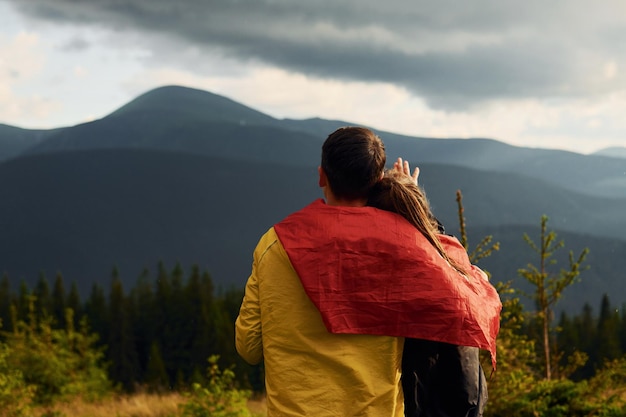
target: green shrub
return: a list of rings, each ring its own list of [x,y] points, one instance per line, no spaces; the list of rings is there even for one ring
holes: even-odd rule
[[[540,380],[527,392],[518,394],[515,399],[509,402],[507,406],[501,406],[495,416],[544,417],[620,417],[624,416],[624,401],[619,394],[607,397],[605,391],[598,391],[598,386],[587,381],[575,382],[568,379]]]
[[[188,395],[188,401],[180,406],[182,417],[249,417],[250,413],[247,407],[247,402],[251,395],[251,391],[238,389],[234,385],[234,381],[235,375],[231,368],[221,371],[217,363],[219,356],[213,355],[208,359],[209,365],[208,370],[208,384],[206,387],[194,382],[192,390]]]
[[[49,404],[57,401],[79,396],[88,401],[100,398],[111,391],[112,387],[102,363],[103,353],[101,349],[94,347],[97,336],[89,334],[86,321],[82,320],[79,332],[75,330],[73,324],[72,310],[68,308],[66,320],[67,325],[65,329],[53,329],[49,320],[36,321],[31,300],[31,314],[27,321],[17,321],[14,331],[7,335],[7,343],[13,353],[6,359],[10,368],[20,370],[26,383],[36,388],[34,401],[39,404]]]
[[[34,387],[27,385],[24,379],[21,371],[10,367],[7,362],[7,358],[13,354],[10,349],[5,343],[0,343],[0,416],[5,417],[21,417],[29,416],[34,395]]]

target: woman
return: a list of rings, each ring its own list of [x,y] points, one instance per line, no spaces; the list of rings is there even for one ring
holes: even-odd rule
[[[405,416],[410,417],[442,416],[449,417],[467,417],[482,416],[487,397],[487,389],[484,373],[480,365],[478,348],[452,345],[447,343],[407,338],[404,347],[402,369],[402,381],[405,399]],[[417,183],[419,172],[417,167],[411,175],[408,162],[398,158],[393,169],[388,171],[372,191],[367,205],[400,214],[421,232],[428,241],[451,266],[465,279],[467,272],[446,253],[438,237],[443,231],[443,227],[434,216],[424,193]]]

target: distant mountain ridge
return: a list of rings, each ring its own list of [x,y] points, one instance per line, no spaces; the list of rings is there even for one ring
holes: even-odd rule
[[[87,294],[95,281],[107,287],[113,266],[117,266],[127,287],[132,286],[145,266],[153,271],[159,261],[171,267],[178,261],[185,267],[197,264],[211,273],[215,283],[223,288],[243,286],[250,270],[252,252],[259,237],[272,225],[320,196],[314,169],[253,162],[245,163],[245,168],[228,160],[184,153],[138,150],[90,150],[34,155],[0,165],[0,187],[5,198],[0,206],[0,268],[8,274],[15,284],[22,279],[34,286],[40,271],[52,277],[59,270],[68,281],[76,280],[82,294]],[[535,206],[526,218],[504,220],[498,225],[487,225],[488,219],[499,214],[496,201],[488,212],[481,203],[489,193],[475,189],[465,191],[465,203],[472,245],[485,234],[491,234],[502,243],[502,249],[484,263],[497,281],[514,280],[516,270],[537,259],[522,240],[521,233],[526,232],[536,239],[539,209]],[[568,301],[583,299],[595,303],[607,289],[615,302],[626,301],[621,293],[621,272],[626,268],[626,259],[618,255],[626,249],[626,241],[561,232],[567,236],[567,248],[579,248],[593,242],[591,258],[596,260],[593,269],[585,274],[584,294],[574,290],[563,305],[575,310],[581,306]],[[426,183],[428,190],[436,186],[437,192],[429,193],[439,217],[446,225],[449,232],[457,234],[454,190],[457,176],[472,177],[473,172],[462,168],[448,176],[443,174],[449,167],[428,164],[424,169],[439,180]]]
[[[238,159],[260,161],[267,160],[275,163],[316,166],[319,158],[319,144],[332,130],[351,123],[343,121],[276,119],[221,96],[199,90],[169,86],[159,88],[146,93],[102,119],[53,132],[49,138],[22,152],[35,153],[83,149],[122,148],[171,150],[216,156],[231,157],[236,153]],[[468,168],[519,174],[543,180],[581,193],[612,198],[626,198],[626,178],[623,159],[598,155],[585,155],[564,151],[516,147],[489,139],[440,139],[418,138],[378,131],[385,142],[390,158],[402,156],[415,164],[434,163],[464,166]],[[8,140],[0,129],[0,143]],[[3,153],[0,147],[0,161]]]
[[[601,156],[605,156],[617,158],[622,158],[626,159],[626,147],[608,147],[610,148],[605,148],[600,150],[593,153],[593,155]]]
[[[185,266],[195,262],[208,269],[220,286],[243,285],[249,271],[252,251],[260,235],[276,221],[320,196],[316,178],[323,140],[331,131],[350,122],[319,119],[279,120],[221,96],[199,90],[170,86],[145,93],[101,120],[48,131],[33,131],[0,125],[0,239],[0,272],[6,271],[12,279],[33,282],[41,270],[50,275],[59,270],[70,280],[78,280],[83,292],[94,282],[108,283],[108,273],[115,264],[131,283],[144,267],[154,266],[161,260],[170,265],[178,260]],[[488,139],[440,139],[416,138],[379,131],[387,150],[389,163],[399,155],[422,168],[420,179],[437,214],[452,233],[457,233],[456,189],[463,190],[466,217],[474,240],[490,233],[507,244],[486,263],[496,280],[510,280],[518,268],[534,261],[532,253],[526,253],[520,233],[536,231],[542,213],[550,217],[549,226],[567,237],[566,247],[592,246],[590,258],[598,263],[587,274],[598,284],[595,289],[584,286],[571,299],[597,303],[598,291],[609,290],[615,302],[626,301],[621,279],[626,263],[626,182],[624,160],[612,157],[516,147]]]
[[[7,159],[17,156],[29,149],[44,141],[50,136],[61,130],[62,129],[41,130],[24,129],[3,124],[0,124],[0,162]]]

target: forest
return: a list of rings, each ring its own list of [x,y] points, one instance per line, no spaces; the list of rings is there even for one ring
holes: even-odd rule
[[[174,413],[150,414],[191,416],[210,415],[253,415],[245,403],[263,394],[263,366],[248,366],[238,356],[234,347],[234,324],[243,294],[241,288],[215,288],[209,272],[194,265],[186,268],[179,263],[169,266],[160,262],[154,270],[144,269],[132,288],[124,288],[117,268],[112,268],[109,286],[94,285],[88,297],[82,300],[75,283],[67,284],[60,272],[50,279],[42,273],[33,289],[23,283],[17,288],[11,288],[9,277],[5,274],[0,281],[0,318],[2,322],[0,351],[0,411],[2,416],[63,416],[63,412],[55,411],[54,405],[78,397],[87,402],[101,401],[113,394],[118,396],[186,394]],[[487,355],[482,360],[488,380],[489,398],[486,416],[622,416],[626,411],[626,307],[612,305],[608,295],[604,295],[595,308],[589,304],[582,305],[579,314],[553,316],[559,299],[567,296],[567,288],[584,278],[586,250],[577,255],[570,253],[570,265],[555,265],[553,254],[565,248],[565,243],[548,226],[545,215],[541,220],[541,234],[538,238],[522,237],[537,254],[537,263],[519,267],[519,275],[532,284],[533,292],[523,293],[507,283],[496,284],[504,304],[497,353],[497,369],[493,370]],[[487,237],[470,252],[476,264],[485,256],[497,256],[498,245]],[[211,402],[235,404],[234,408],[217,410]],[[467,246],[462,217],[461,240]],[[524,301],[536,307],[524,309]]]

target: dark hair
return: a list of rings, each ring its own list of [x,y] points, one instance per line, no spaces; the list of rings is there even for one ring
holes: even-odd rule
[[[343,127],[330,134],[323,145],[322,150],[321,166],[326,176],[331,190],[337,198],[352,200],[362,198],[367,198],[370,190],[380,178],[383,172],[386,161],[385,149],[382,140],[371,130],[361,127]]]
[[[440,226],[437,220],[432,213],[429,203],[424,192],[409,175],[394,170],[388,170],[381,181],[377,182],[370,192],[367,205],[399,214],[416,227],[439,253],[454,269],[463,274],[467,273],[460,265],[447,255],[438,238]]]

